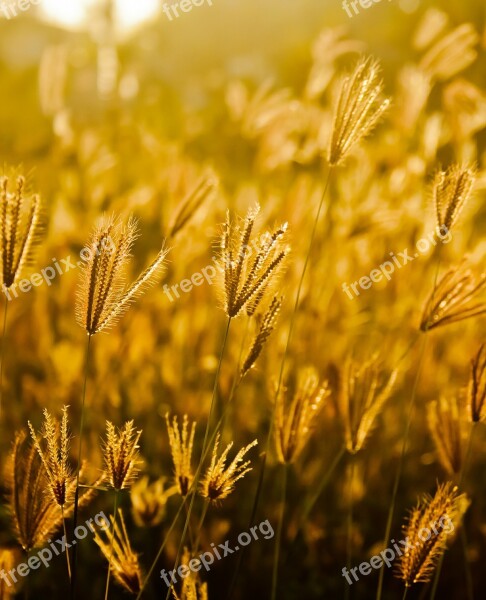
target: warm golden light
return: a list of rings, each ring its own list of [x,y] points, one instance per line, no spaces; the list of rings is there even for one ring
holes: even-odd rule
[[[101,0],[70,0],[67,2],[64,0],[44,0],[41,10],[41,14],[48,20],[64,27],[77,29],[83,27],[87,21],[90,14],[97,4],[101,6]],[[138,0],[135,2],[132,0],[115,0],[115,19],[121,30],[126,31],[134,28],[153,17],[158,13],[160,3],[156,0]]]

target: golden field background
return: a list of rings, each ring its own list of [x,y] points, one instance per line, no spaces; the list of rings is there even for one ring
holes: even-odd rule
[[[144,473],[154,480],[173,473],[164,414],[188,415],[198,422],[195,457],[199,457],[226,320],[217,286],[201,285],[171,304],[163,290],[210,265],[227,209],[242,216],[257,200],[261,204],[260,229],[289,222],[291,254],[278,290],[285,298],[277,326],[256,365],[237,392],[223,435],[237,450],[257,438],[260,445],[249,454],[254,468],[219,507],[211,508],[201,535],[201,547],[234,538],[248,527],[294,301],[328,167],[325,158],[331,128],[333,97],[341,73],[350,70],[361,52],[379,59],[392,105],[379,126],[332,175],[311,255],[285,368],[289,377],[312,365],[332,389],[305,450],[290,471],[282,541],[279,599],[344,599],[348,508],[352,497],[352,565],[358,565],[380,549],[401,447],[405,411],[418,373],[417,400],[391,534],[398,540],[403,519],[418,497],[448,478],[439,461],[426,417],[428,404],[443,395],[464,397],[472,358],[485,339],[484,315],[429,332],[423,357],[418,343],[400,360],[416,337],[424,305],[433,287],[438,258],[428,253],[351,301],[342,291],[342,282],[353,282],[434,230],[435,218],[429,185],[436,170],[453,162],[478,164],[476,190],[441,254],[441,272],[470,253],[484,271],[486,162],[486,10],[479,0],[459,2],[381,2],[349,20],[337,1],[216,0],[169,23],[163,15],[131,31],[117,30],[101,10],[72,31],[38,18],[35,7],[17,19],[0,20],[0,160],[6,167],[22,165],[32,188],[42,196],[47,224],[32,272],[70,255],[75,261],[102,213],[135,214],[140,226],[129,281],[155,257],[183,200],[206,176],[219,185],[172,241],[162,282],[145,294],[112,330],[94,337],[86,401],[85,455],[94,479],[102,465],[100,442],[107,419],[120,426],[130,418],[143,431],[140,442]],[[74,310],[79,274],[75,269],[9,302],[4,347],[4,373],[0,443],[0,465],[2,472],[16,431],[30,421],[39,428],[44,407],[57,416],[66,403],[75,443],[79,428],[86,334],[75,322]],[[383,356],[385,370],[398,369],[398,382],[363,450],[356,457],[352,490],[348,484],[349,456],[340,461],[297,541],[293,544],[302,508],[343,446],[343,426],[336,399],[340,371],[350,353],[360,357]],[[478,426],[463,488],[472,501],[464,520],[475,599],[484,597],[486,548],[486,435]],[[252,542],[245,554],[233,598],[269,598],[275,539]],[[419,42],[438,23],[445,23],[437,39],[465,23],[471,23],[469,42],[446,49],[444,64],[432,74],[432,88],[420,104],[426,49]],[[138,527],[131,516],[130,493],[121,496],[132,544],[147,571],[177,509],[177,497],[169,499],[163,523],[151,528]],[[91,538],[80,549],[79,597],[103,598],[107,564]],[[248,345],[247,317],[233,321],[219,379],[219,405],[223,405],[231,390],[242,345]],[[437,598],[465,599],[464,551],[457,538],[446,553]],[[255,523],[267,519],[278,529],[281,472],[272,445]],[[35,572],[30,585],[30,598],[68,598],[65,560],[58,559],[50,568]],[[217,563],[206,576],[210,600],[226,598],[237,563],[236,555]],[[350,588],[353,600],[375,598],[378,578],[375,572]],[[6,503],[0,503],[0,548],[16,547]],[[183,519],[170,537],[158,568],[172,569]],[[387,568],[383,599],[401,598],[403,586]],[[110,493],[100,493],[80,519],[113,506]],[[166,588],[155,572],[144,598],[165,598]],[[431,588],[418,583],[407,598],[427,598]],[[112,583],[109,598],[125,598],[125,593]]]

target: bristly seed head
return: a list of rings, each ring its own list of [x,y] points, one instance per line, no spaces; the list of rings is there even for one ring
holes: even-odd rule
[[[439,228],[445,228],[450,231],[458,219],[463,208],[470,198],[474,185],[476,174],[476,170],[468,166],[462,167],[460,165],[454,164],[445,171],[438,171],[435,176],[432,188],[433,199],[436,212],[437,224]]]
[[[274,329],[282,303],[282,298],[274,297],[269,307],[263,315],[261,321],[258,331],[247,355],[243,363],[240,373],[240,378],[243,378],[253,366],[259,357],[264,346]]]
[[[79,325],[85,329],[89,335],[93,335],[115,324],[131,305],[148,287],[156,282],[163,268],[167,250],[162,249],[154,260],[128,288],[125,284],[124,271],[131,258],[132,247],[138,235],[136,221],[131,216],[125,224],[110,217],[103,218],[95,230],[88,246],[88,256],[82,268],[76,307],[76,317]]]
[[[191,423],[190,430],[188,429],[189,421],[187,413],[183,418],[182,429],[180,432],[177,416],[174,416],[171,425],[169,417],[169,412],[165,417],[169,437],[169,441],[174,467],[174,473],[175,483],[181,496],[185,497],[189,490],[193,480],[191,461],[196,426],[196,422]]]
[[[215,441],[210,465],[201,484],[201,493],[203,497],[214,503],[226,498],[234,489],[235,483],[251,470],[250,461],[243,461],[245,454],[258,443],[256,440],[241,449],[230,464],[226,467],[226,462],[228,454],[233,445],[233,441],[228,445],[219,458],[217,455],[220,438],[220,434],[218,433]]]
[[[1,284],[9,289],[20,277],[23,270],[31,261],[34,248],[39,243],[42,230],[41,209],[39,196],[35,194],[27,199],[24,194],[26,185],[25,178],[21,176],[17,177],[14,191],[10,191],[10,179],[4,175],[0,180],[0,242]]]
[[[409,541],[409,545],[405,548],[398,559],[395,575],[404,582],[406,587],[410,587],[414,584],[420,582],[426,583],[430,581],[439,560],[446,549],[448,540],[460,524],[463,515],[467,509],[469,503],[465,495],[458,493],[458,488],[447,482],[439,486],[434,496],[424,495],[419,501],[415,509],[411,511],[406,524],[403,528],[405,539]]]
[[[278,461],[283,464],[289,464],[295,462],[305,446],[312,432],[314,423],[324,405],[324,400],[331,394],[326,381],[321,385],[318,377],[313,369],[307,368],[298,378],[297,384],[289,406],[286,401],[287,393],[286,388],[281,388],[277,396],[275,411],[275,439]]]
[[[266,233],[256,240],[251,241],[255,222],[259,209],[258,205],[254,208],[249,210],[243,224],[236,224],[232,222],[228,211],[227,218],[221,238],[219,263],[221,272],[225,275],[223,284],[225,311],[229,318],[237,317],[244,309],[250,317],[255,312],[274,282],[289,251],[288,247],[284,242],[287,230],[286,223],[276,229],[271,233]]]
[[[117,430],[111,422],[106,421],[106,438],[103,442],[103,446],[105,467],[105,472],[109,483],[116,491],[129,488],[133,480],[137,475],[139,470],[138,467],[139,462],[138,457],[138,444],[142,431],[135,429],[133,420],[126,422],[123,428]]]
[[[31,435],[36,449],[41,459],[47,474],[49,489],[55,501],[62,507],[74,499],[76,478],[68,461],[70,436],[68,428],[68,415],[67,411],[68,407],[64,406],[62,410],[62,417],[60,425],[45,408],[44,413],[44,423],[42,433],[42,437],[46,442],[46,450],[44,451],[33,427],[30,421],[28,423]],[[68,499],[68,491],[70,496]]]
[[[486,313],[486,303],[483,298],[476,299],[486,288],[486,272],[477,268],[465,259],[456,266],[452,267],[446,272],[433,291],[426,304],[423,313],[420,328],[424,332],[434,328],[463,320]]]
[[[335,110],[328,154],[328,161],[331,166],[341,164],[352,148],[371,132],[373,128],[390,105],[390,98],[383,98],[383,82],[380,76],[379,64],[373,58],[369,57],[360,59],[352,74],[345,77],[342,82],[337,103]]]
[[[389,376],[383,374],[378,358],[374,356],[363,362],[354,362],[350,357],[346,360],[339,393],[339,407],[344,427],[346,448],[350,454],[355,454],[362,449],[375,424],[376,419],[386,402],[390,397],[398,373],[394,369]]]

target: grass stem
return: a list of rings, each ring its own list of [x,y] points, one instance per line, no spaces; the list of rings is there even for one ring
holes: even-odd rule
[[[275,542],[273,568],[272,577],[271,600],[276,600],[277,595],[278,581],[279,567],[281,543],[285,512],[287,488],[288,472],[289,467],[286,463],[283,467],[283,471],[281,489],[281,508]]]
[[[0,342],[0,417],[1,419],[2,411],[3,389],[3,372],[4,362],[5,340],[7,323],[8,305],[8,299],[5,295],[4,308],[4,314],[3,323],[2,336]]]
[[[79,435],[78,448],[78,455],[76,479],[76,485],[73,516],[73,539],[74,537],[74,532],[77,526],[78,518],[79,494],[79,480],[81,467],[82,451],[82,445],[84,429],[85,415],[85,406],[89,365],[91,342],[92,335],[88,334],[85,357],[85,367],[81,411]],[[72,571],[70,591],[70,600],[74,600],[76,592],[77,559],[78,557],[78,546],[74,544],[72,555]]]
[[[114,490],[114,506],[113,511],[112,532],[110,548],[110,555],[107,575],[105,591],[105,600],[108,600],[109,586],[110,585],[111,567],[112,562],[116,523],[118,504],[118,490]]]

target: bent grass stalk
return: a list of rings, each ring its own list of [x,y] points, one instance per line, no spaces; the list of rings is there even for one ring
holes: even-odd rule
[[[85,404],[89,367],[89,363],[91,343],[91,334],[88,334],[88,338],[86,346],[85,361],[85,368],[83,388],[79,435],[78,450],[78,456],[76,478],[76,486],[73,516],[73,539],[74,537],[74,532],[77,526],[78,518],[79,492],[80,487],[79,482],[82,452],[82,444],[84,428],[85,414]],[[72,555],[72,570],[70,594],[70,599],[74,600],[75,596],[76,583],[78,546],[74,544]]]

